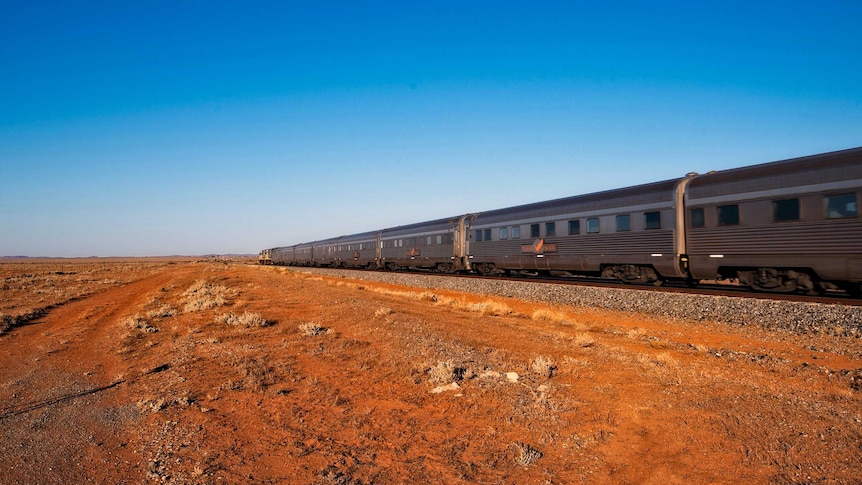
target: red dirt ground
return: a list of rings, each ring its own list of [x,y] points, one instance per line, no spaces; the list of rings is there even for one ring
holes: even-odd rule
[[[862,483],[862,349],[858,336],[802,335],[714,323],[669,321],[646,315],[544,305],[509,299],[422,290],[243,264],[89,261],[73,263],[0,263],[0,310],[14,325],[0,335],[0,483],[303,483],[326,484],[426,483]],[[259,314],[268,325],[233,325],[221,315]],[[194,301],[209,290],[210,309]]]

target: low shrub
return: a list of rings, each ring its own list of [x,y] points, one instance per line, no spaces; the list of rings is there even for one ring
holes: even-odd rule
[[[321,326],[314,322],[307,322],[300,325],[299,326],[300,331],[306,336],[315,336],[326,333],[331,333],[332,330]]]
[[[239,315],[229,312],[218,316],[215,323],[219,323],[250,328],[251,327],[263,327],[271,324],[258,313],[245,312]]]
[[[235,293],[223,285],[216,285],[205,280],[198,280],[183,293],[183,298],[186,303],[184,310],[185,314],[224,305],[227,303],[227,298]]]

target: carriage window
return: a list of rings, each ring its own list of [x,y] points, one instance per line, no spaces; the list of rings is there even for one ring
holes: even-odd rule
[[[779,200],[773,201],[773,220],[777,222],[782,221],[795,221],[800,219],[800,208],[799,199],[789,199],[785,200]]]
[[[490,241],[492,239],[491,234],[491,229],[485,229],[484,232],[484,238],[486,241]]]
[[[631,231],[630,215],[617,215],[616,218],[616,228],[617,232]]]
[[[432,245],[432,236],[427,236],[427,240],[426,245]]]
[[[530,237],[534,238],[538,238],[540,235],[540,225],[538,224],[531,224],[530,229]]]
[[[545,224],[546,228],[546,236],[551,237],[555,236],[555,222],[549,222]]]
[[[645,229],[661,229],[661,212],[649,212],[644,214],[644,225]]]
[[[444,238],[444,242],[447,244],[452,244],[453,242],[453,238],[452,234],[446,234]]]
[[[599,218],[588,218],[586,221],[586,229],[587,233],[600,233]]]
[[[475,238],[477,242],[483,241],[482,240],[482,230],[476,230],[475,233]]]
[[[438,235],[436,238],[436,242],[438,245],[442,244],[442,235]]]
[[[729,225],[739,225],[739,209],[738,205],[730,205],[726,206],[718,206],[718,223],[720,226]]]
[[[580,232],[580,221],[578,220],[572,220],[568,222],[568,231],[569,235],[573,235],[581,233]]]
[[[695,208],[690,210],[690,218],[692,227],[704,227],[705,223],[705,216],[703,208]]]
[[[512,228],[512,238],[515,239],[519,239],[520,237],[520,226],[515,226],[513,227]]]
[[[857,214],[857,207],[856,194],[853,193],[846,194],[834,195],[825,197],[826,209],[826,218],[834,218],[855,217]]]
[[[504,240],[508,238],[508,228],[504,227],[499,229],[499,238],[500,240]]]

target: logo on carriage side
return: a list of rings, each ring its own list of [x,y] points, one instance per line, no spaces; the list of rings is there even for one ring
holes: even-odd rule
[[[530,245],[521,245],[521,253],[536,254],[541,254],[548,253],[557,252],[557,244],[555,243],[546,244],[542,238],[536,240]]]
[[[407,256],[415,257],[420,255],[420,250],[416,248],[412,248],[407,251]]]

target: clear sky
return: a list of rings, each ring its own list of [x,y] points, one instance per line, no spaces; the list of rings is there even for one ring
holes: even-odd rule
[[[703,172],[862,146],[862,3],[855,0],[785,1],[393,1],[214,2],[210,1],[0,1],[0,255],[57,256],[132,256],[222,253],[256,253],[259,249],[678,177],[692,171]]]

